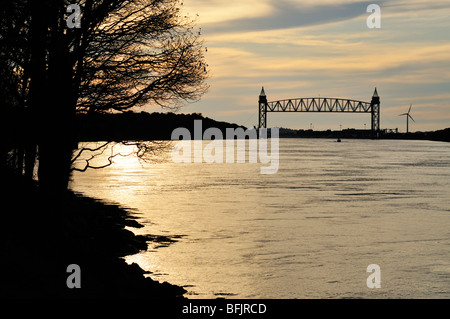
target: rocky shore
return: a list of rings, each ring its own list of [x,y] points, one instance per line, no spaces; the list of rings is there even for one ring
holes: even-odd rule
[[[127,264],[123,257],[147,249],[148,240],[159,240],[149,236],[137,236],[125,227],[141,227],[137,220],[127,210],[115,205],[105,204],[100,201],[69,192],[58,198],[51,195],[42,193],[36,185],[24,182],[16,177],[5,177],[6,186],[2,192],[2,218],[0,236],[0,252],[2,261],[0,265],[1,282],[0,287],[0,298],[112,298],[181,299],[186,291],[181,287],[165,283],[160,283],[144,276],[145,272],[136,264]],[[72,274],[67,267],[72,264],[79,265],[80,288],[69,288],[66,281]]]

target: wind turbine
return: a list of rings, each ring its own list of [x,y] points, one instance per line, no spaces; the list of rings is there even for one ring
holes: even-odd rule
[[[415,122],[415,121],[410,114],[412,106],[411,104],[410,107],[407,113],[405,113],[398,116],[406,116],[407,124],[407,129],[406,133],[409,133],[409,121],[410,117],[413,122]]]

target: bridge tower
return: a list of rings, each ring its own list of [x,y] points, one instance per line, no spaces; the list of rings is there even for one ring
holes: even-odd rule
[[[371,102],[371,116],[372,114],[371,127],[372,133],[377,137],[379,137],[380,131],[380,98],[377,91],[377,88],[375,88],[374,94],[373,94]]]
[[[258,128],[266,128],[267,122],[267,104],[268,104],[266,95],[264,89],[264,87],[263,86],[260,94],[259,97],[259,121]]]

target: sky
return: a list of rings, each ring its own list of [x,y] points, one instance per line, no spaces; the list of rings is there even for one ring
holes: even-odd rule
[[[370,101],[376,86],[381,99],[381,128],[406,130],[406,118],[398,115],[406,112],[412,103],[411,115],[416,122],[410,122],[410,131],[427,131],[450,127],[450,1],[397,0],[372,2],[353,0],[247,0],[184,0],[183,9],[190,16],[194,18],[207,48],[206,59],[210,69],[209,90],[198,102],[185,105],[179,112],[186,113],[198,112],[219,121],[225,121],[251,127],[258,124],[258,97],[263,85],[269,101],[305,97],[330,97]],[[371,114],[330,113],[268,113],[268,127],[283,127],[296,129],[335,130],[350,128],[363,129],[370,128]],[[377,4],[381,9],[381,28],[369,28],[366,21],[373,12],[366,12],[369,4]]]

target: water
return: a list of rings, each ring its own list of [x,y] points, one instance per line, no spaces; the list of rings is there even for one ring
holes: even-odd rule
[[[169,161],[142,166],[133,158],[121,157],[109,168],[74,174],[72,189],[90,196],[121,204],[135,209],[145,227],[134,232],[139,234],[180,235],[176,242],[162,247],[152,243],[148,251],[129,257],[127,262],[136,262],[143,268],[152,272],[150,278],[186,287],[188,298],[406,298],[450,298],[450,144],[426,141],[384,140],[344,140],[341,144],[331,140],[307,139],[280,139],[280,169],[275,175],[260,175],[260,164],[175,164]],[[366,271],[369,264],[378,264],[381,270],[381,289],[369,289],[365,283],[369,275]]]

